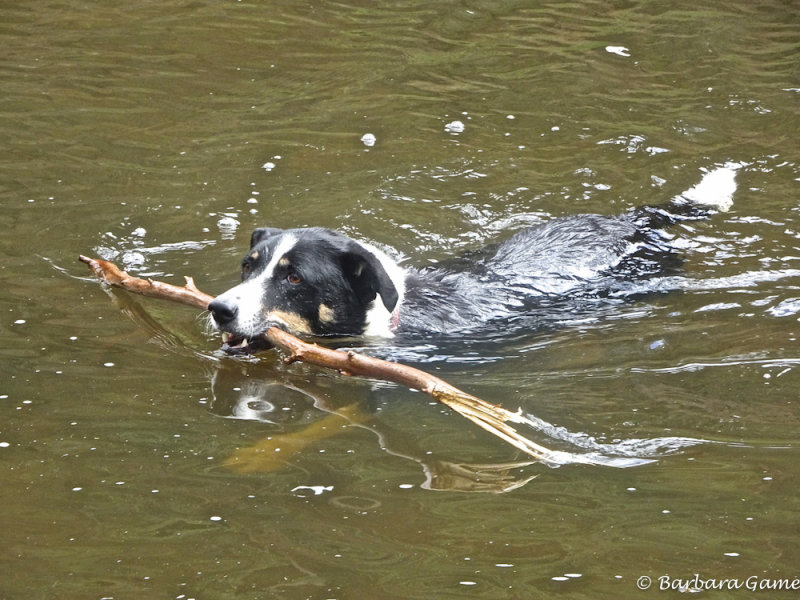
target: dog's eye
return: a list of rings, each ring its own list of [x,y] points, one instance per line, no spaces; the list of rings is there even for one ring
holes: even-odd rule
[[[291,284],[296,285],[302,282],[302,277],[296,273],[290,273],[287,277],[287,281]]]
[[[242,266],[242,275],[244,276],[248,275],[251,271],[251,265],[247,263],[243,263]]]

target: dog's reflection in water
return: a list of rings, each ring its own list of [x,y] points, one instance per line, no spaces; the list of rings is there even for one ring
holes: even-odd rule
[[[317,377],[312,380],[283,374],[270,379],[270,373],[249,367],[226,364],[219,367],[212,375],[212,412],[223,417],[261,422],[270,429],[270,433],[251,445],[239,448],[225,460],[225,466],[239,473],[265,473],[278,471],[299,460],[298,456],[310,447],[336,435],[345,434],[350,427],[359,427],[371,431],[377,436],[381,448],[390,454],[408,459],[421,465],[426,478],[420,487],[433,490],[469,492],[503,493],[523,486],[536,477],[524,471],[533,461],[509,462],[494,464],[474,464],[439,459],[414,446],[413,442],[378,419],[368,407],[371,390],[359,382],[330,381]],[[361,396],[342,403],[333,399],[342,397],[341,386],[352,386]]]

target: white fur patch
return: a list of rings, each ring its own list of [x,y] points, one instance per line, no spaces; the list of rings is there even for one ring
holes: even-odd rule
[[[697,204],[714,208],[722,212],[728,211],[733,206],[733,195],[737,188],[735,180],[737,170],[743,166],[739,163],[729,162],[721,166],[705,173],[698,184],[680,195],[686,199]]]
[[[293,248],[297,241],[296,236],[289,234],[284,234],[265,269],[255,277],[248,280],[230,289],[218,297],[219,300],[235,305],[238,311],[237,319],[235,324],[236,328],[246,335],[252,335],[259,333],[258,326],[263,319],[263,313],[264,309],[263,298],[265,282],[272,277],[276,268],[285,255]]]
[[[386,309],[381,297],[376,298],[366,313],[366,321],[364,335],[371,337],[393,337],[393,313]],[[405,292],[405,270],[384,252],[371,244],[359,241],[358,243],[377,258],[383,267],[398,292],[398,299],[394,312],[399,311],[403,301]]]

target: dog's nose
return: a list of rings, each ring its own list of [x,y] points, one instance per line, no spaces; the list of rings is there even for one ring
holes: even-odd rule
[[[238,310],[236,306],[227,302],[217,299],[208,304],[208,309],[211,313],[216,323],[221,327],[232,322],[237,318]]]

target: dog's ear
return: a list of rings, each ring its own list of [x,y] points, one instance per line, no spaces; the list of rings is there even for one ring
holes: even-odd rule
[[[262,228],[259,228],[253,231],[250,242],[250,247],[251,249],[256,245],[265,240],[277,234],[282,232],[283,230],[277,228],[266,227]]]
[[[351,286],[365,305],[375,299],[376,295],[380,295],[384,305],[389,312],[393,311],[398,301],[399,297],[397,289],[378,258],[360,245],[353,243],[342,256],[341,261],[343,271]]]

